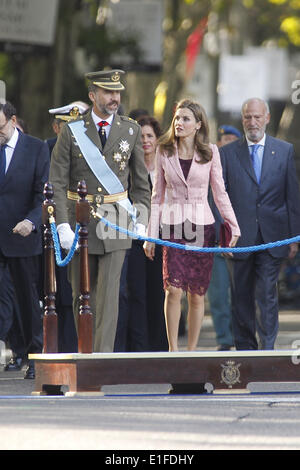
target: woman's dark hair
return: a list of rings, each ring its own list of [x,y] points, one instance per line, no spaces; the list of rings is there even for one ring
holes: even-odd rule
[[[158,138],[162,135],[162,131],[159,123],[154,117],[150,116],[143,116],[137,121],[140,126],[142,127],[147,125],[151,127],[152,127],[153,130],[157,138]]]
[[[184,99],[177,104],[171,124],[168,130],[159,140],[158,144],[161,151],[166,152],[169,157],[173,155],[175,151],[175,147],[179,139],[175,135],[174,125],[175,117],[177,110],[185,108],[189,109],[194,115],[196,122],[201,122],[201,127],[197,131],[195,135],[195,149],[199,156],[199,163],[205,164],[212,159],[212,151],[209,145],[209,131],[208,120],[204,108],[198,103],[189,99]]]
[[[132,110],[131,110],[129,114],[127,115],[132,119],[133,119],[137,121],[141,118],[147,116],[149,116],[149,114],[148,110],[141,108],[137,108]]]

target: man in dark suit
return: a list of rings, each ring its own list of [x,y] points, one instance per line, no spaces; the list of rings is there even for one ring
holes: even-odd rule
[[[0,104],[0,215],[1,219],[0,230],[0,281],[8,265],[19,306],[26,353],[42,353],[43,338],[42,329],[42,316],[38,286],[40,273],[39,266],[42,249],[41,228],[41,207],[43,200],[43,188],[48,178],[49,166],[49,153],[47,144],[36,138],[23,133],[17,129],[16,114],[15,108],[10,103]],[[30,361],[24,378],[34,378],[34,364]]]
[[[230,350],[233,345],[232,328],[232,318],[230,292],[230,278],[227,265],[227,261],[222,253],[215,253],[212,275],[207,294],[209,302],[210,310],[216,334],[216,338],[218,346],[218,350]],[[218,130],[218,137],[217,144],[219,148],[240,138],[241,134],[239,130],[230,125],[221,125]],[[219,245],[219,238],[220,228],[223,220],[219,212],[213,199],[212,191],[210,189],[208,198],[215,220],[216,244]]]
[[[291,144],[264,134],[270,119],[269,106],[261,99],[251,98],[242,105],[242,121],[245,137],[221,148],[220,150],[226,187],[241,230],[241,236],[237,246],[249,246],[278,241],[300,235],[300,198],[294,159],[294,150]],[[278,311],[277,282],[282,260],[287,256],[294,257],[297,251],[297,243],[260,251],[234,254],[231,264],[233,315],[233,330],[236,348],[240,350],[245,349],[273,349],[278,331]],[[256,335],[256,331],[259,336],[259,344]],[[258,308],[256,318],[256,303]]]

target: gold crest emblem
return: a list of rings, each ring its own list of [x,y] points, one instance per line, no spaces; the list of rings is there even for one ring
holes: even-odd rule
[[[74,106],[70,112],[70,116],[74,119],[75,119],[79,116],[80,112],[79,114],[79,108],[76,106]]]
[[[237,364],[236,365],[234,361],[228,361],[227,360],[226,365],[221,364],[222,369],[221,374],[221,379],[222,377],[221,383],[225,383],[230,388],[237,383],[240,383],[240,373],[239,368],[242,364]]]
[[[116,72],[111,76],[111,80],[114,82],[118,82],[120,79],[120,74],[117,72]]]

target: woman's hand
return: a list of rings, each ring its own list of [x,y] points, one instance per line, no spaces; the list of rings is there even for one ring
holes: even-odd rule
[[[235,247],[239,238],[239,236],[232,236],[231,240],[229,244],[229,247]]]
[[[230,249],[231,248],[235,247],[239,238],[239,236],[232,236],[231,240],[229,244]],[[229,252],[224,252],[223,255],[225,257],[233,257],[233,254]]]
[[[155,243],[147,241],[146,240],[143,246],[144,251],[146,256],[151,260],[155,259],[154,258],[155,252]]]
[[[298,251],[298,243],[291,243],[289,246],[289,252],[288,257],[289,259],[293,259],[296,255]]]

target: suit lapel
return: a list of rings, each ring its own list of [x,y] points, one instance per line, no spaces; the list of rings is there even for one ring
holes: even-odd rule
[[[102,149],[102,146],[98,131],[94,123],[93,119],[90,111],[85,117],[84,115],[84,123],[86,130],[86,134],[89,138],[98,148]]]
[[[106,152],[110,150],[114,145],[117,139],[118,140],[120,141],[120,136],[122,132],[122,122],[118,114],[115,114],[111,127],[108,138],[105,144],[105,150]]]
[[[178,150],[176,149],[175,153],[170,158],[169,156],[169,161],[175,171],[182,181],[186,184],[187,184],[181,167],[178,155]]]
[[[20,131],[19,133],[19,137],[18,139],[14,150],[12,156],[8,169],[5,176],[3,185],[5,185],[9,180],[11,175],[13,175],[18,165],[18,162],[23,158],[27,151],[27,147],[26,138]]]
[[[238,142],[238,157],[241,164],[250,177],[258,184],[257,181],[250,155],[249,156],[249,151],[246,139],[244,138]]]
[[[267,134],[266,136],[265,145],[262,164],[261,177],[260,184],[262,184],[264,178],[270,173],[270,169],[273,168],[274,162],[274,158],[276,158],[276,153],[275,149],[272,144],[272,140]]]
[[[199,169],[199,164],[196,160],[197,157],[199,159],[196,152],[194,152],[194,153],[190,168],[187,178],[186,182],[189,183],[190,179],[197,175],[197,169]],[[201,166],[204,167],[204,165]]]

